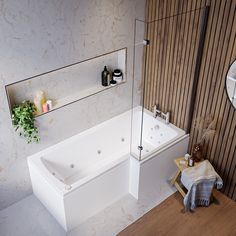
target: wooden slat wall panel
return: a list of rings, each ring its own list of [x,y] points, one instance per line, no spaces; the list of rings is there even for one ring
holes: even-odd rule
[[[200,10],[193,12],[189,12],[194,7],[196,8],[200,8],[201,1],[196,0],[192,3],[184,0],[179,0],[179,2],[175,1],[172,5],[170,0],[162,3],[156,12],[158,12],[160,20],[148,24],[147,31],[147,38],[150,39],[151,43],[146,50],[147,57],[146,61],[145,82],[145,107],[151,110],[154,104],[159,104],[161,109],[164,111],[171,110],[173,123],[182,128],[187,127],[188,113],[183,110],[183,103],[189,108],[190,104],[188,104],[191,93],[188,91],[192,89],[193,78],[192,74],[194,73],[195,63],[197,53],[198,45],[200,14]],[[174,16],[167,19],[163,19],[166,15],[167,10],[172,15],[176,14],[176,12],[188,12],[187,14]],[[148,9],[151,9],[149,17],[153,15],[154,4],[155,0],[149,1],[149,5]],[[181,92],[186,87],[186,94]],[[171,100],[169,95],[171,92]],[[187,63],[189,66],[185,66]]]
[[[213,115],[217,120],[217,132],[213,139],[207,144],[206,155],[223,178],[225,184],[223,192],[236,201],[236,112],[228,100],[224,87],[225,83],[225,77],[229,66],[236,58],[236,0],[147,0],[146,15],[146,20],[150,22],[147,26],[147,36],[151,43],[146,49],[147,56],[146,59],[144,105],[147,109],[151,110],[154,104],[159,104],[161,111],[171,111],[171,122],[183,129],[187,129],[190,106],[194,106],[194,117]],[[200,23],[202,11],[196,10],[210,4],[210,10],[199,77],[195,104],[190,104],[199,37],[200,27]],[[195,143],[199,140],[199,133],[192,127],[190,134],[190,138],[189,151]]]

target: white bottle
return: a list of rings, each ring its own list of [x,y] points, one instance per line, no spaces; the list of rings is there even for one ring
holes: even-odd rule
[[[46,102],[48,106],[48,109],[49,111],[52,110],[52,100],[47,100]]]
[[[39,92],[38,90],[34,99],[34,103],[37,109],[37,114],[41,114],[42,112],[42,107],[45,102],[45,96],[43,91],[39,90]]]

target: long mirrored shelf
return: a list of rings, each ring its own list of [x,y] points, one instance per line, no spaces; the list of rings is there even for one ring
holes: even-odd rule
[[[28,100],[33,102],[36,95],[37,91],[42,91],[45,93],[46,99],[52,100],[52,109],[47,112],[35,115],[37,117],[46,114],[83,99],[108,89],[110,89],[126,82],[126,75],[127,67],[126,69],[127,48],[123,48],[118,50],[95,57],[79,62],[51,71],[16,82],[5,86],[7,96],[10,110],[11,111],[14,106],[21,103],[23,101]],[[117,83],[116,85],[102,86],[101,81],[101,74],[105,65],[111,73],[114,69],[120,69],[123,75],[123,79],[121,83]]]

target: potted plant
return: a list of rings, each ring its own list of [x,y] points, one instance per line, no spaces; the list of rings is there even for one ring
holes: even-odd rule
[[[211,139],[214,135],[216,131],[216,119],[212,119],[214,118],[212,116],[209,116],[205,117],[197,117],[194,122],[194,127],[198,132],[198,136],[197,143],[193,145],[192,154],[192,156],[196,162],[201,161],[203,158],[203,152],[205,143]]]
[[[36,126],[35,125],[35,119],[34,115],[36,111],[36,107],[35,107],[34,103],[33,103],[29,101],[23,101],[22,103],[13,107],[12,112],[12,118],[13,126],[15,127],[15,131],[19,131],[19,135],[25,137],[27,141],[27,143],[35,142],[39,142],[38,130]]]

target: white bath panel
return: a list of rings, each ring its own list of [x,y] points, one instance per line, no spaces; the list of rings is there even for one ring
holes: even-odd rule
[[[89,218],[116,201],[129,192],[129,159],[127,159],[115,167],[98,176],[94,179],[66,194],[60,193],[55,188],[55,187],[47,183],[43,177],[35,170],[33,165],[29,164],[31,175],[31,179],[34,193],[37,197],[57,220],[67,232],[68,231],[74,228]]]
[[[174,164],[174,160],[178,157],[184,156],[187,152],[188,144],[189,140],[189,136],[185,135],[180,139],[171,144],[162,150],[159,151],[148,158],[142,161],[138,161],[134,158],[131,159],[130,164],[130,193],[137,199],[144,198],[150,195],[159,195],[162,191],[162,186],[166,186],[167,183],[172,175],[176,172],[176,168]]]
[[[30,172],[31,181],[34,195],[38,198],[60,224],[64,229],[67,229],[65,214],[64,205],[63,195],[60,194],[55,188],[55,187],[50,184],[45,177],[44,178],[34,165],[28,161]]]
[[[151,158],[140,163],[139,187],[139,199],[144,197],[148,194],[152,195],[156,194],[157,195],[162,192],[162,185],[166,186],[166,184],[169,180],[172,175],[176,172],[176,167],[174,164],[174,160],[178,157],[183,156],[187,153],[187,149],[189,140],[189,136],[185,136],[182,140],[180,140],[174,144],[170,147],[155,155]]]
[[[108,171],[82,186],[64,197],[64,203],[66,219],[67,230],[73,229],[81,223],[118,200],[126,194],[128,193],[129,187],[129,160],[127,159],[115,168]]]

